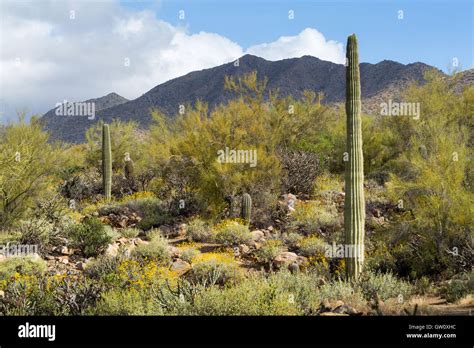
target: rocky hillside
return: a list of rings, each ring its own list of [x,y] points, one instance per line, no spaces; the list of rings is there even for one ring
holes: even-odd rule
[[[151,121],[150,110],[156,108],[171,116],[177,113],[180,104],[193,103],[199,99],[208,103],[211,108],[231,98],[232,94],[224,90],[224,77],[228,75],[239,76],[256,70],[259,77],[268,77],[268,89],[279,89],[281,95],[292,95],[298,98],[304,90],[322,91],[325,96],[324,102],[330,103],[343,101],[345,93],[345,67],[310,56],[276,61],[270,61],[251,55],[245,55],[239,59],[239,64],[230,63],[208,69],[193,72],[159,85],[134,100],[129,101],[113,93],[96,100],[102,100],[104,108],[96,108],[96,116],[94,120],[89,120],[85,117],[57,117],[52,109],[43,116],[45,127],[51,134],[52,138],[70,142],[83,142],[86,129],[102,118],[109,122],[114,118],[137,121],[142,127],[147,127]],[[423,81],[423,71],[431,66],[421,63],[416,63],[405,65],[392,61],[385,60],[376,64],[362,63],[360,67],[361,71],[362,97],[367,99],[376,97],[390,91],[390,94],[401,90],[409,80]]]

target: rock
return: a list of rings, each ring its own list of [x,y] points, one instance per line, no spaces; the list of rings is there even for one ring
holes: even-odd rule
[[[181,255],[181,251],[176,247],[172,246],[169,246],[168,249],[172,257],[179,257]]]
[[[149,244],[149,241],[146,241],[139,238],[136,238],[134,241],[134,242],[136,246],[145,245]]]
[[[126,244],[128,241],[128,239],[124,237],[122,237],[118,239],[117,242],[121,244]]]
[[[257,230],[250,232],[252,242],[258,242],[262,240],[265,236],[264,232],[263,232],[259,230]]]
[[[75,252],[74,251],[73,249],[70,249],[66,246],[63,246],[59,247],[59,252],[63,255],[71,255]]]
[[[69,264],[69,260],[68,256],[62,256],[58,258],[58,261],[63,264]]]
[[[3,290],[0,290],[0,298],[4,298],[5,296],[5,294]]]
[[[108,245],[105,251],[105,255],[109,257],[114,257],[118,255],[119,249],[119,245],[114,243],[112,244],[108,244]]]
[[[289,264],[294,262],[298,259],[298,255],[292,252],[284,251],[286,252],[282,252],[278,255],[277,255],[273,261],[276,266],[280,266],[284,264]]]
[[[339,313],[331,312],[325,312],[318,314],[321,316],[348,316],[348,314]]]
[[[285,193],[282,197],[282,200],[279,201],[279,203],[284,209],[290,213],[294,211],[295,211],[295,207],[297,202],[297,200],[296,196],[290,193],[286,194]]]
[[[83,271],[85,270],[86,266],[86,262],[79,261],[81,262],[77,262],[75,265],[76,269]]]
[[[55,260],[55,257],[51,255],[47,255],[46,254],[45,259],[49,261],[54,260]],[[1,261],[1,257],[0,259]]]
[[[187,231],[187,224],[183,223],[179,225],[178,230],[178,235],[180,236],[182,236],[186,235]]]
[[[246,244],[242,244],[238,246],[239,253],[243,255],[247,254],[251,251],[250,250],[249,246],[245,245]]]
[[[356,310],[352,307],[348,305],[342,304],[344,305],[340,305],[333,310],[334,313],[344,314],[353,315],[358,314],[357,310]]]
[[[187,262],[183,260],[179,259],[176,259],[172,264],[170,268],[170,270],[176,272],[181,275],[185,273],[190,269],[191,269],[191,265]]]
[[[377,209],[377,208],[373,210],[373,213],[374,217],[378,218],[381,217],[381,213],[380,209]]]
[[[136,245],[132,242],[133,243],[128,243],[128,244],[124,246],[123,251],[124,249],[124,254],[125,256],[130,257],[131,256],[133,251],[136,247]]]
[[[288,267],[289,271],[294,274],[295,272],[296,274],[299,270],[299,266],[298,263],[295,262],[288,265]]]
[[[269,226],[268,228],[267,226],[267,230],[271,232],[274,230],[273,226]]]

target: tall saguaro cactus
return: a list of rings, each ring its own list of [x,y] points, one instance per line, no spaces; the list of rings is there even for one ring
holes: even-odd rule
[[[242,200],[241,215],[242,219],[246,221],[247,224],[250,224],[251,217],[252,201],[251,196],[247,193],[245,193],[244,195],[243,193]]]
[[[102,131],[102,167],[103,187],[104,195],[107,201],[111,199],[112,174],[112,156],[109,125],[105,124],[104,123]]]
[[[345,166],[345,205],[344,218],[346,253],[346,275],[351,279],[357,278],[363,268],[364,258],[364,236],[365,204],[363,184],[364,183],[361,116],[360,75],[358,57],[358,45],[355,33],[348,37],[346,55],[347,59],[346,76],[346,106],[347,128],[347,148],[348,160]]]

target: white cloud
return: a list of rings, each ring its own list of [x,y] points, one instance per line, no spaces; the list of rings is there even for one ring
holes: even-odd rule
[[[251,46],[246,52],[272,61],[288,58],[300,57],[304,55],[311,55],[319,58],[323,60],[329,61],[340,64],[343,64],[345,60],[343,45],[335,41],[325,39],[324,35],[315,29],[307,28],[295,36],[283,36],[273,42]]]
[[[280,38],[274,42],[252,46],[246,51],[238,44],[219,34],[203,32],[190,35],[185,29],[157,19],[155,13],[148,11],[135,12],[124,8],[116,1],[75,2],[41,1],[41,7],[33,1],[17,2],[2,0],[1,4],[2,18],[0,25],[0,99],[1,107],[0,123],[8,118],[15,119],[17,110],[27,110],[32,113],[43,113],[65,99],[72,101],[84,100],[105,95],[113,91],[130,99],[137,97],[159,84],[192,71],[208,68],[232,61],[247,52],[271,60],[309,55],[339,63],[343,62],[343,44],[327,40],[317,30],[308,28],[296,36]],[[73,9],[75,19],[70,18]],[[130,62],[130,66],[125,66],[126,61]]]

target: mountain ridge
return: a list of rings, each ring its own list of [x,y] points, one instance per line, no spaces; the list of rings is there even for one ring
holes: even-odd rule
[[[150,110],[157,109],[170,117],[178,113],[179,105],[191,103],[193,105],[198,99],[207,102],[211,111],[216,105],[227,102],[234,95],[224,89],[224,76],[240,76],[256,70],[259,80],[265,75],[268,79],[267,90],[278,89],[281,96],[291,95],[297,98],[301,97],[304,90],[311,90],[325,93],[324,103],[343,102],[345,95],[345,65],[337,64],[306,55],[299,58],[290,58],[277,61],[269,61],[257,56],[247,54],[238,59],[238,67],[233,61],[215,67],[192,72],[157,85],[136,99],[128,100],[115,93],[110,93],[106,96],[88,100],[93,101],[101,101],[103,108],[96,106],[96,117],[92,120],[82,117],[57,117],[53,109],[47,112],[42,118],[45,129],[50,132],[52,139],[76,143],[84,141],[85,131],[100,119],[110,123],[115,117],[125,121],[135,121],[145,129],[151,122]],[[360,63],[361,77],[361,93],[364,100],[369,100],[390,89],[400,90],[410,81],[424,82],[423,75],[425,70],[433,67],[420,62],[404,64],[388,60],[384,60],[376,64]]]

